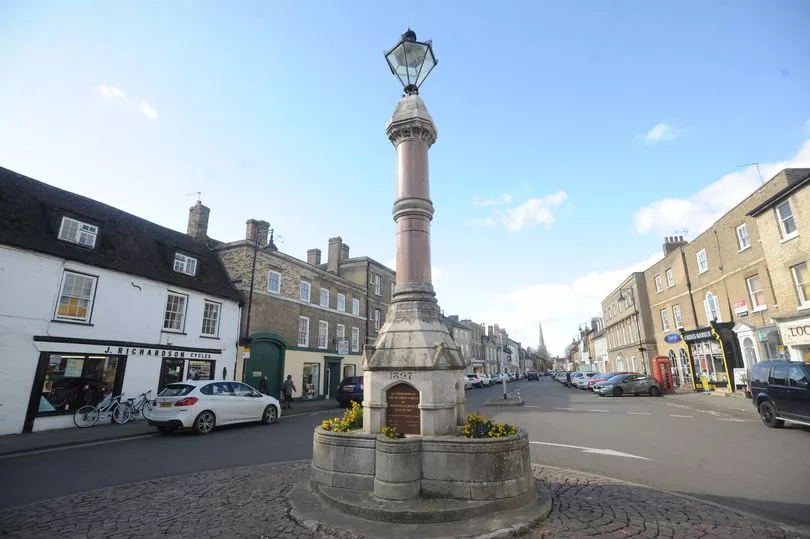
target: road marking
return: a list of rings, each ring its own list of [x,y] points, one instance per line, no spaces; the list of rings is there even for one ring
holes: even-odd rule
[[[738,422],[757,421],[755,420],[751,420],[732,418],[718,418],[718,421],[727,421]]]
[[[683,408],[687,409],[690,408],[689,406],[685,405],[670,403],[665,403],[666,405],[679,408]]]
[[[138,435],[112,439],[92,441],[39,449],[35,449],[28,451],[23,451],[2,455],[0,455],[0,460],[53,452],[79,448],[123,442],[157,436],[157,432]]]
[[[528,405],[524,405],[524,408],[546,408],[542,406]]]
[[[563,444],[546,442],[530,441],[531,444],[544,445],[560,447],[580,450],[584,453],[597,454],[612,456],[645,460],[651,460],[645,457],[622,452],[610,449],[603,449]]]
[[[556,407],[553,409],[557,410],[561,410],[572,411],[574,410],[574,408],[566,407]]]
[[[627,414],[634,415],[644,415],[648,416],[652,414],[651,413],[645,412],[640,412],[628,411]]]
[[[592,409],[587,410],[590,412],[607,413],[609,413],[609,410],[604,410]]]
[[[670,417],[683,418],[693,418],[693,416],[689,415],[684,415],[670,414]]]

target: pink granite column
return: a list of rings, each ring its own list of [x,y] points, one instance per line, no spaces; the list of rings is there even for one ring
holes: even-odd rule
[[[434,297],[431,275],[430,226],[434,210],[430,197],[429,184],[428,150],[435,141],[437,134],[435,126],[424,104],[418,95],[410,95],[402,98],[387,128],[387,135],[397,151],[397,197],[393,207],[394,220],[397,224],[396,260],[397,296],[407,292]]]

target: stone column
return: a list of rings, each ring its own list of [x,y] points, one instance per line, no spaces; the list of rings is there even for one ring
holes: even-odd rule
[[[396,223],[397,280],[393,299],[375,345],[364,347],[364,431],[377,433],[387,422],[387,390],[398,383],[408,383],[419,391],[418,411],[422,435],[441,435],[454,434],[458,423],[458,387],[463,388],[464,360],[441,316],[431,278],[430,225],[434,210],[429,191],[428,150],[438,137],[436,127],[424,103],[417,94],[402,97],[385,130],[397,153],[397,197],[393,206],[393,216]]]

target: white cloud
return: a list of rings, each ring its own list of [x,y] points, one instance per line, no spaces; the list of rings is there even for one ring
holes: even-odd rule
[[[158,114],[156,110],[149,105],[146,101],[141,101],[140,105],[140,109],[142,113],[152,120],[156,120],[158,118]]]
[[[578,327],[594,316],[601,316],[601,301],[634,271],[642,271],[661,259],[663,255],[659,252],[629,266],[601,272],[592,272],[577,276],[567,282],[545,283],[522,287],[487,300],[477,312],[473,313],[473,320],[484,322],[488,325],[496,322],[507,330],[513,338],[520,341],[523,346],[538,347],[538,322],[542,322],[544,337],[549,352],[556,355],[562,354],[565,346],[570,343]]]
[[[751,166],[725,175],[689,198],[668,198],[655,201],[637,211],[634,217],[634,228],[640,234],[654,232],[660,236],[670,235],[679,229],[687,229],[690,235],[694,237],[709,228],[716,220],[749,195],[762,184],[756,166]],[[793,167],[810,167],[810,138],[803,143],[795,156],[788,160],[774,163],[760,163],[759,167],[763,180],[767,181],[783,169]]]
[[[118,87],[106,84],[102,84],[94,89],[94,92],[99,95],[103,98],[109,101],[116,99],[123,99],[125,95],[124,91]]]
[[[652,127],[646,134],[637,135],[635,140],[641,140],[648,145],[653,145],[665,141],[673,141],[687,134],[691,130],[687,129],[676,129],[665,123],[661,122]]]
[[[511,231],[515,232],[541,224],[550,226],[555,220],[551,210],[567,199],[567,194],[563,191],[559,191],[543,197],[531,198],[513,208],[493,209],[491,216],[484,218],[476,218],[468,221],[468,225],[489,227],[500,225]],[[507,195],[502,195],[498,201],[475,199],[474,205],[481,207],[511,202],[511,197]]]
[[[500,205],[509,203],[512,199],[511,195],[507,193],[499,195],[497,198],[491,199],[486,199],[478,196],[474,197],[473,202],[473,206],[478,207],[484,207]]]

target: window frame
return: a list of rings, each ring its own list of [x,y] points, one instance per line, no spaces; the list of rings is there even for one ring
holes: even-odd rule
[[[382,280],[380,274],[379,274],[374,273],[374,282],[375,294],[378,296],[382,295],[381,294],[381,284]]]
[[[337,295],[336,306],[337,310],[341,312],[346,312],[346,298],[345,294],[339,293]]]
[[[670,328],[668,316],[668,308],[664,308],[660,310],[660,316],[662,324],[662,329],[665,333],[666,332],[670,331]]]
[[[84,248],[95,249],[98,239],[99,231],[99,227],[90,223],[87,223],[74,218],[63,215],[60,224],[59,230],[56,237],[61,241],[69,242]],[[76,230],[72,238],[63,237],[63,234],[67,234],[66,224],[76,223]],[[85,244],[80,241],[83,233],[88,236],[92,236],[93,240],[92,245]],[[82,227],[91,228],[95,230],[83,230]]]
[[[705,273],[709,270],[709,266],[708,259],[705,248],[697,252],[696,255],[698,269],[698,273],[701,274]],[[701,254],[703,258],[703,263],[706,267],[702,269],[701,258]]]
[[[807,262],[801,262],[790,267],[790,270],[795,291],[797,295],[798,304],[799,308],[810,308],[810,297],[806,297],[803,288],[805,286],[810,285],[810,281],[804,282],[799,282],[799,277],[797,273],[797,268],[803,266],[805,272],[810,272],[810,269]]]
[[[683,329],[683,320],[681,310],[679,304],[672,306],[673,314],[673,321],[676,329]]]
[[[722,322],[722,315],[719,303],[717,299],[717,296],[710,291],[708,291],[705,297],[704,302],[704,308],[707,320],[707,324],[709,324],[713,321]],[[714,303],[716,315],[714,319],[710,316],[709,303],[709,299],[710,295]]]
[[[665,277],[667,285],[667,288],[671,288],[671,287],[675,286],[674,274],[672,268],[667,268],[665,271]]]
[[[281,282],[282,276],[280,272],[273,270],[268,270],[267,287],[268,292],[278,294],[280,294],[281,290]],[[277,289],[274,290],[271,286],[273,276],[277,276]]]
[[[222,307],[222,303],[208,299],[204,299],[203,311],[201,329],[200,335],[203,337],[214,338],[219,338],[221,322]],[[215,331],[212,333],[205,333],[205,329],[206,319],[205,314],[206,308],[210,305],[216,305]]]
[[[311,303],[311,284],[309,281],[301,280],[299,282],[299,301],[306,303]],[[306,299],[304,299],[304,293],[305,286],[307,291],[306,295]]]
[[[175,333],[184,334],[187,320],[187,316],[189,304],[189,295],[171,290],[167,290],[166,300],[164,304],[162,332]],[[181,327],[178,329],[166,327],[167,319],[166,315],[169,313],[169,301],[172,296],[180,297],[183,298],[183,311],[181,321]]]
[[[359,327],[351,327],[351,350],[354,352],[359,352],[359,344],[360,338]]]
[[[751,313],[767,310],[767,305],[764,289],[762,285],[761,275],[757,274],[746,278],[746,285],[751,303]],[[759,284],[759,291],[752,290],[751,281],[754,279],[758,280]],[[755,293],[761,293],[763,302],[761,304],[757,304],[755,297]]]
[[[345,324],[336,324],[336,334],[335,332],[336,339],[341,340],[345,340],[346,331],[345,330],[346,327]]]
[[[664,289],[663,282],[662,278],[660,274],[654,276],[654,283],[656,291],[656,293],[661,293]]]
[[[788,199],[779,204],[774,208],[779,228],[782,241],[786,241],[795,237],[798,235],[798,228],[796,224],[795,215],[794,215],[790,204],[790,200]],[[779,209],[786,206],[790,212],[789,216],[783,219],[780,213]],[[791,221],[794,229],[791,233],[787,231],[784,223],[789,220]]]
[[[329,308],[330,304],[330,293],[329,289],[321,287],[319,290],[319,306]],[[324,302],[325,299],[325,304]]]
[[[98,283],[98,276],[72,270],[64,269],[60,280],[57,298],[53,316],[53,321],[87,324],[91,323]],[[82,318],[63,315],[59,315],[59,309],[62,304],[61,299],[64,295],[65,282],[68,274],[92,280],[92,286],[91,293],[88,299],[88,305],[86,311],[86,317]],[[78,297],[76,296],[68,296],[71,297]]]
[[[378,308],[374,308],[373,312],[375,331],[379,331],[381,327],[381,310]]]
[[[318,325],[318,335],[317,348],[323,350],[328,349],[329,341],[329,322],[325,320],[319,320]],[[320,342],[323,338],[323,344]]]
[[[359,316],[360,310],[360,300],[357,298],[352,298],[352,314],[356,316]]]
[[[175,255],[173,263],[173,271],[187,276],[196,277],[199,262],[197,258],[184,254],[178,251]],[[178,269],[178,263],[182,264],[182,269]],[[193,269],[188,270],[189,265],[191,265]]]
[[[300,347],[308,348],[311,330],[310,322],[310,318],[305,316],[299,316],[298,332],[297,345]],[[302,335],[302,324],[305,320],[306,329]],[[304,339],[302,341],[302,336],[303,335]]]
[[[747,223],[743,223],[736,227],[736,235],[738,243],[738,252],[741,252],[751,247],[751,243],[750,236],[747,230]],[[741,235],[741,231],[745,233]]]

